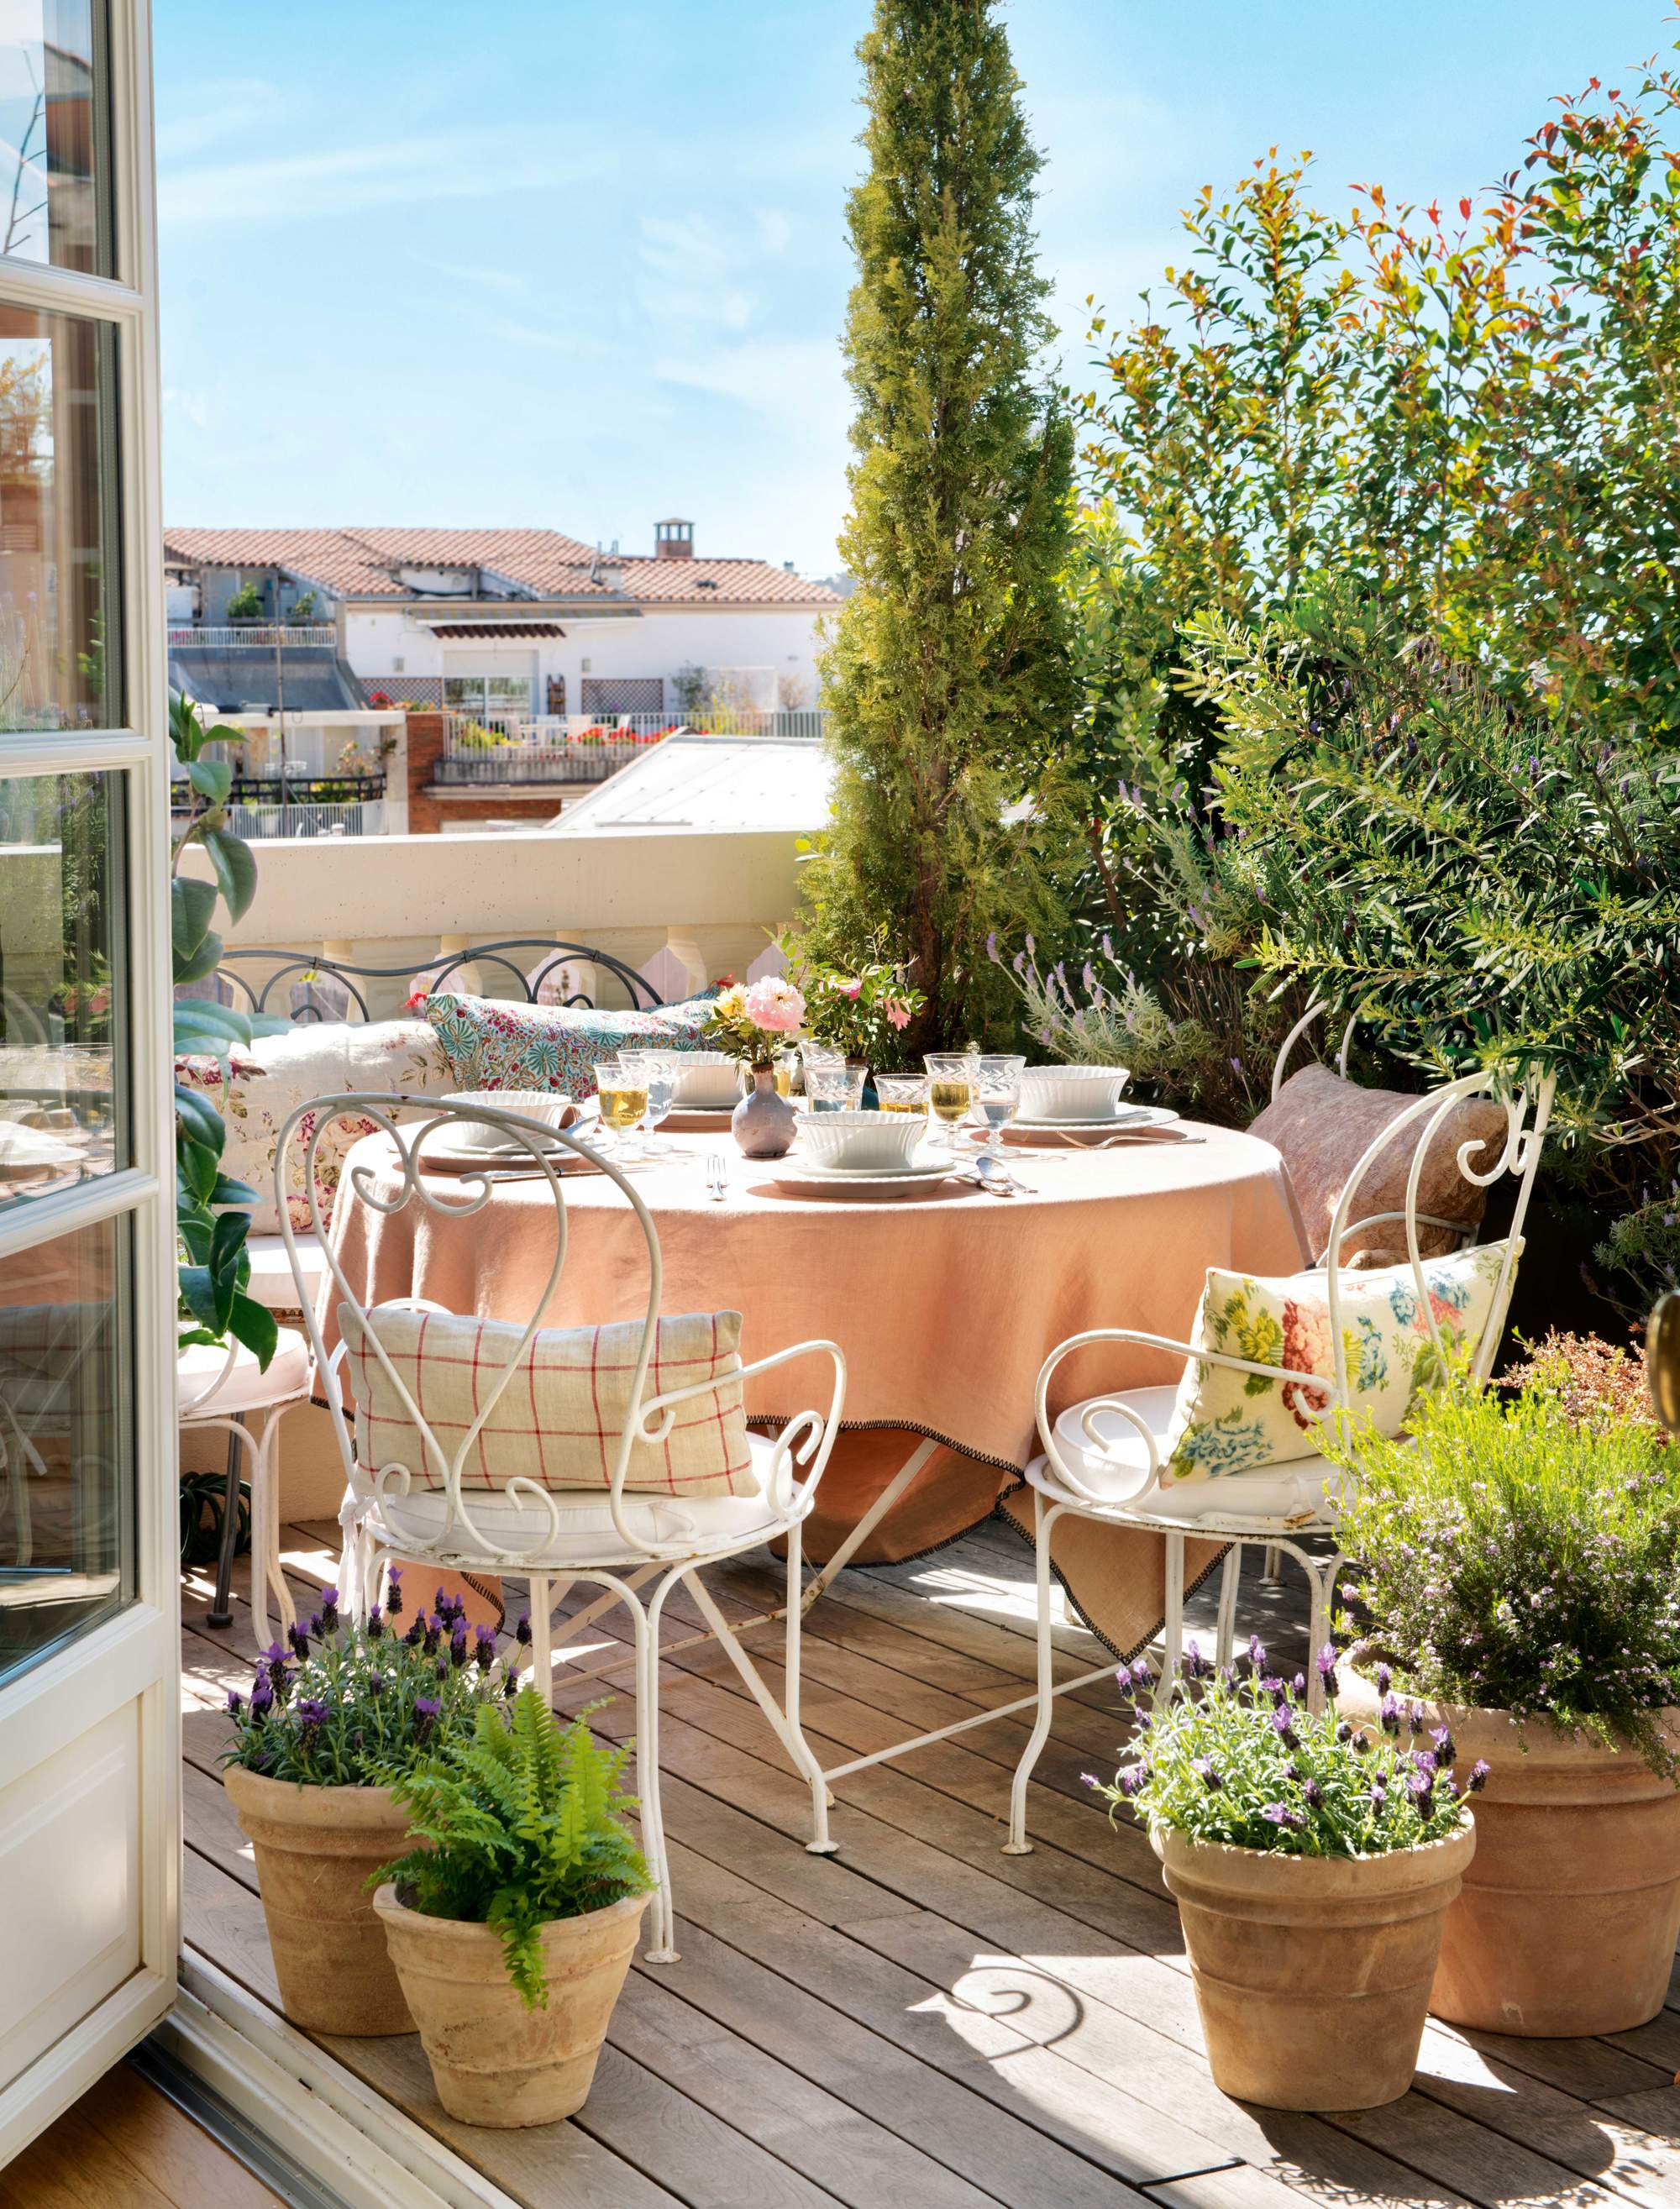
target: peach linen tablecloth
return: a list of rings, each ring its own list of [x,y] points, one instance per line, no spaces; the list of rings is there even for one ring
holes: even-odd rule
[[[745,1315],[742,1355],[750,1361],[810,1338],[836,1340],[848,1359],[844,1427],[805,1532],[806,1553],[821,1562],[858,1521],[923,1437],[942,1445],[857,1556],[859,1562],[904,1560],[940,1545],[1003,1508],[1009,1524],[1030,1532],[1032,1513],[1006,1501],[1038,1448],[1033,1405],[1038,1368],[1059,1341],[1092,1327],[1117,1327],[1186,1338],[1210,1265],[1286,1273],[1304,1263],[1298,1218],[1283,1164],[1273,1147],[1238,1132],[1185,1124],[1201,1141],[1009,1153],[1024,1193],[1005,1200],[958,1182],[909,1198],[798,1197],[779,1191],[767,1166],[742,1159],[725,1137],[673,1136],[669,1159],[634,1169],[635,1184],[655,1219],[663,1255],[665,1313],[738,1308]],[[345,1274],[364,1303],[418,1295],[458,1313],[526,1321],[554,1260],[553,1196],[542,1179],[503,1183],[477,1215],[453,1219],[414,1202],[388,1216],[355,1196],[355,1172],[370,1169],[381,1194],[394,1193],[397,1177],[390,1138],[374,1135],[351,1152],[340,1188],[332,1234]],[[604,1175],[568,1177],[569,1257],[545,1323],[578,1326],[639,1316],[647,1295],[645,1245],[630,1207]],[[1054,1562],[1081,1613],[1111,1646],[1127,1654],[1152,1634],[1163,1612],[1163,1543],[1158,1535],[1066,1518],[1057,1523]],[[1116,1387],[1177,1381],[1174,1359],[1129,1345],[1083,1351],[1060,1369],[1061,1405]],[[749,1415],[768,1423],[796,1414],[822,1395],[824,1373],[813,1360],[751,1383]],[[707,1154],[724,1155],[730,1183],[725,1202],[707,1195]],[[1190,1545],[1192,1580],[1219,1554],[1212,1543]],[[321,1314],[329,1348],[336,1334],[328,1281]],[[430,1177],[441,1196],[459,1177]]]

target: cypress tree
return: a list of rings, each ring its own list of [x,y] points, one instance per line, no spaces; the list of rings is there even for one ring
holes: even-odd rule
[[[850,513],[839,545],[858,587],[841,613],[822,665],[836,781],[831,828],[811,867],[804,941],[811,952],[841,964],[902,956],[928,1004],[904,1040],[909,1051],[1012,1035],[1016,1001],[986,946],[1034,929],[1053,936],[1063,917],[1059,890],[1076,850],[1044,770],[1072,724],[1075,701],[1067,616],[1057,579],[1069,548],[1072,514],[1072,432],[1042,379],[1043,352],[1053,335],[1035,262],[1033,216],[1039,157],[1030,141],[997,0],[877,0],[873,27],[858,48],[865,78],[867,174],[850,196],[847,219],[858,266],[845,342],[855,402]]]

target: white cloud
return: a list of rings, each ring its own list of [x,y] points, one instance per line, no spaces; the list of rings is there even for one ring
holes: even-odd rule
[[[583,158],[570,165],[509,160],[504,142],[477,133],[412,137],[387,142],[179,169],[159,180],[160,222],[178,227],[271,220],[289,225],[307,215],[336,216],[355,207],[425,203],[525,192],[584,173]]]

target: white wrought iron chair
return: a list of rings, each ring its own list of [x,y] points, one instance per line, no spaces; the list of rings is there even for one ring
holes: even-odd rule
[[[618,1168],[571,1135],[518,1114],[417,1097],[368,1092],[316,1098],[291,1115],[278,1145],[275,1175],[283,1190],[290,1147],[305,1123],[301,1183],[319,1213],[314,1152],[323,1129],[345,1113],[373,1119],[396,1147],[394,1193],[352,1155],[346,1178],[359,1201],[389,1216],[412,1203],[437,1214],[473,1215],[491,1200],[495,1165],[451,1180],[423,1179],[420,1153],[430,1138],[454,1123],[491,1121],[527,1154],[519,1171],[546,1181],[557,1216],[554,1262],[511,1357],[479,1400],[478,1415],[454,1449],[444,1448],[395,1369],[328,1240],[326,1256],[338,1301],[351,1310],[424,1445],[422,1466],[360,1464],[341,1385],[342,1341],[328,1355],[315,1309],[304,1307],[320,1384],[333,1418],[347,1479],[340,1601],[351,1616],[364,1617],[392,1561],[529,1579],[533,1679],[548,1692],[553,1659],[552,1609],[578,1581],[606,1592],[586,1617],[622,1602],[632,1622],[635,1668],[635,1764],[643,1850],[657,1882],[647,1961],[674,1962],[674,1919],[659,1787],[659,1640],[661,1616],[673,1587],[685,1587],[811,1791],[813,1853],[831,1853],[826,1783],[799,1724],[802,1531],[840,1425],[846,1362],[834,1343],[808,1341],[738,1368],[740,1382],[814,1355],[832,1361],[834,1386],[827,1410],[802,1411],[774,1437],[749,1436],[757,1494],[680,1500],[624,1490],[635,1445],[664,1441],[682,1404],[717,1392],[714,1380],[657,1394],[644,1393],[661,1303],[662,1258],[655,1225],[637,1190]],[[550,1487],[515,1476],[497,1489],[463,1490],[463,1467],[491,1414],[531,1349],[564,1268],[569,1223],[554,1147],[597,1163],[622,1194],[640,1225],[648,1261],[648,1291],[626,1417],[605,1487],[586,1471],[573,1488]],[[779,1538],[786,1541],[786,1705],[779,1704],[704,1584],[700,1569]],[[280,1205],[282,1231],[295,1267],[303,1265],[287,1208]],[[381,1309],[440,1308],[408,1299]]]
[[[1135,1330],[1096,1328],[1063,1341],[1043,1363],[1037,1384],[1037,1424],[1045,1451],[1026,1470],[1034,1493],[1037,1622],[1037,1715],[1013,1781],[1008,1854],[1026,1854],[1026,1789],[1051,1727],[1053,1697],[1111,1674],[1111,1663],[1058,1684],[1053,1678],[1051,1545],[1054,1523],[1065,1514],[1161,1532],[1166,1544],[1163,1685],[1175,1677],[1182,1658],[1186,1542],[1203,1538],[1226,1543],[1217,1618],[1217,1663],[1231,1662],[1243,1549],[1249,1544],[1289,1555],[1306,1573],[1311,1593],[1310,1645],[1316,1652],[1328,1636],[1332,1592],[1342,1558],[1334,1546],[1335,1470],[1321,1456],[1287,1460],[1268,1472],[1171,1482],[1162,1453],[1178,1393],[1173,1385],[1106,1393],[1053,1412],[1052,1382],[1068,1357],[1097,1344],[1126,1344],[1239,1373],[1278,1378],[1281,1367]],[[1497,1076],[1487,1071],[1462,1077],[1418,1099],[1384,1127],[1356,1165],[1335,1207],[1323,1273],[1334,1370],[1301,1393],[1307,1413],[1329,1420],[1352,1406],[1341,1310],[1344,1281],[1360,1278],[1339,1262],[1345,1238],[1370,1220],[1350,1221],[1361,1182],[1401,1129],[1425,1122],[1411,1160],[1404,1213],[1406,1252],[1430,1342],[1438,1358],[1445,1347],[1423,1269],[1417,1191],[1431,1139],[1460,1098],[1498,1093]],[[1472,1377],[1485,1381],[1502,1336],[1524,1222],[1550,1117],[1556,1078],[1548,1074],[1502,1096],[1506,1141],[1485,1171],[1472,1161],[1480,1141],[1461,1146],[1456,1165],[1465,1178],[1484,1189],[1509,1173],[1519,1183],[1508,1236],[1485,1324],[1470,1359]],[[1301,1545],[1307,1536],[1332,1536],[1328,1554],[1316,1554]],[[1309,1698],[1317,1706],[1322,1685],[1311,1671]]]
[[[310,1396],[311,1372],[310,1345],[297,1330],[281,1327],[268,1368],[260,1368],[255,1354],[238,1343],[189,1345],[178,1357],[178,1422],[185,1431],[220,1431],[229,1436],[226,1499],[214,1595],[207,1623],[220,1628],[232,1623],[229,1590],[238,1532],[238,1479],[241,1455],[249,1466],[251,1504],[251,1605],[256,1646],[260,1654],[272,1641],[270,1601],[277,1604],[282,1628],[292,1624],[296,1611],[280,1563],[277,1466],[279,1437],[285,1413]],[[262,1437],[254,1436],[248,1421],[256,1414],[266,1414]]]

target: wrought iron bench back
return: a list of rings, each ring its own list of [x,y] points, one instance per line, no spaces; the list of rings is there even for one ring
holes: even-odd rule
[[[664,1002],[644,976],[621,959],[584,943],[553,939],[505,939],[430,959],[386,966],[358,964],[307,952],[250,949],[228,950],[208,982],[177,994],[212,996],[221,1002],[256,1013],[283,1012],[295,1023],[347,1021],[352,1002],[364,1022],[374,1019],[364,985],[425,975],[434,990],[448,990],[453,976],[467,966],[495,969],[517,987],[507,995],[533,1004],[547,977],[572,962],[587,962],[620,982],[631,1009],[649,1010]],[[568,1005],[593,1008],[594,999],[580,990],[562,1000]],[[241,966],[264,969],[260,985],[240,971]],[[272,994],[284,983],[289,1003],[271,1004]],[[340,985],[316,990],[318,979]]]

